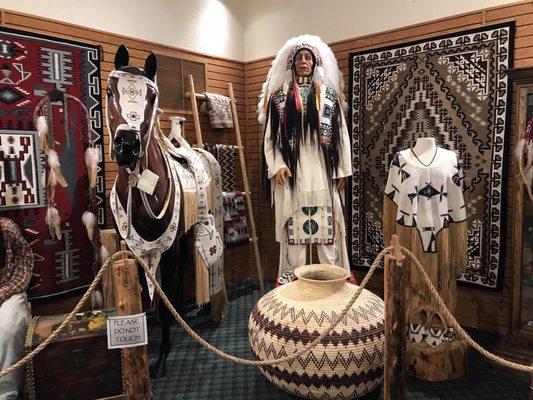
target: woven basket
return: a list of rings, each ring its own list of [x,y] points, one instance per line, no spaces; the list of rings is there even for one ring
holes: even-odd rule
[[[383,374],[384,340],[384,303],[379,297],[365,289],[347,315],[327,337],[311,351],[290,362],[261,367],[262,373],[275,385],[292,394],[310,399],[353,399],[369,393],[381,382]],[[298,280],[276,288],[262,297],[252,311],[249,321],[249,338],[254,356],[258,359],[273,359],[292,354],[316,338],[335,320],[356,290],[357,286],[347,283],[348,271],[335,266],[318,264],[298,268],[295,272]]]

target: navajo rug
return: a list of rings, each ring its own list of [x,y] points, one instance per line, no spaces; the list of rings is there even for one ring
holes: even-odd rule
[[[368,267],[385,244],[382,232],[383,193],[392,156],[399,150],[413,146],[417,138],[423,136],[435,137],[438,145],[456,152],[465,172],[467,208],[469,221],[468,238],[468,266],[460,281],[488,289],[500,289],[503,278],[506,191],[504,182],[507,177],[507,133],[509,125],[510,99],[506,70],[512,66],[514,21],[434,38],[350,54],[350,123],[353,151],[353,178],[351,184],[351,253],[353,266]]]
[[[0,176],[0,213],[18,223],[32,247],[35,257],[35,273],[41,276],[41,284],[29,292],[30,299],[54,295],[86,286],[91,281],[92,249],[81,221],[81,215],[88,207],[88,187],[84,157],[84,143],[82,134],[86,134],[86,125],[82,110],[72,101],[67,102],[69,126],[68,144],[64,133],[62,109],[59,104],[53,104],[53,128],[63,174],[69,186],[64,189],[57,185],[55,198],[62,222],[63,237],[60,241],[52,238],[45,223],[46,210],[42,177],[45,159],[38,147],[38,139],[32,116],[35,107],[49,89],[57,89],[79,98],[87,108],[91,117],[91,135],[101,152],[103,145],[100,74],[100,54],[99,47],[91,45],[4,28],[0,28]],[[104,165],[101,161],[96,192],[99,202],[98,223],[104,224]]]

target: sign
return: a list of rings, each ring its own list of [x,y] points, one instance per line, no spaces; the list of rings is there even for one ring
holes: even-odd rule
[[[110,317],[107,318],[107,331],[108,349],[113,349],[131,347],[145,345],[148,343],[147,327],[145,312],[140,314]]]

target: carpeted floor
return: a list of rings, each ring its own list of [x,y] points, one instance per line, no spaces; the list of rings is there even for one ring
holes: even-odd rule
[[[221,359],[197,344],[176,325],[171,330],[172,350],[167,362],[168,372],[167,377],[151,381],[155,400],[171,399],[192,400],[241,400],[274,400],[297,399],[274,387],[256,368],[237,365]],[[526,376],[489,365],[476,353],[470,350],[469,359],[469,371],[466,377],[452,382],[432,383],[412,379],[408,380],[406,400],[462,400],[466,399],[487,400],[527,400],[529,395],[528,380]],[[186,318],[188,323],[207,341],[231,354],[246,358],[251,357],[247,336],[247,326],[249,313],[259,298],[259,292],[251,282],[247,281],[240,286],[232,286],[228,288],[229,303],[225,313],[225,319],[217,326],[210,322],[208,317],[199,315],[194,311],[187,313]],[[161,335],[158,325],[150,325],[149,332],[150,342],[149,351],[150,361],[153,362],[157,356]],[[499,336],[473,330],[469,332],[481,345],[490,350],[498,343]],[[363,400],[376,400],[380,398],[380,389]]]

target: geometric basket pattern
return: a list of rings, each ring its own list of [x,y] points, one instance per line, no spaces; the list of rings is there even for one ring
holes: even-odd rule
[[[384,336],[384,303],[380,298],[367,290],[364,290],[348,314],[324,340],[309,352],[291,361],[260,367],[261,372],[274,384],[291,394],[310,399],[352,399],[366,395],[379,385],[383,378]],[[318,301],[296,301],[293,294],[299,281],[294,281],[269,292],[255,306],[249,318],[249,339],[255,359],[273,359],[292,354],[312,341],[333,322],[357,287],[348,283],[335,295],[326,297]]]

